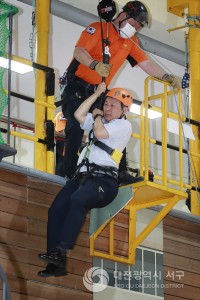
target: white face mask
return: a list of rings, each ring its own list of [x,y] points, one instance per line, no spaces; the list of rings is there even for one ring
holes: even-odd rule
[[[127,24],[121,29],[120,30],[120,36],[124,38],[130,38],[136,33],[136,29],[131,25],[129,23],[125,23]]]

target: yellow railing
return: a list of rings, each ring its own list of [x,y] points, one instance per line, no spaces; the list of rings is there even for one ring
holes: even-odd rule
[[[156,179],[160,179],[163,187],[167,188],[169,183],[177,185],[179,190],[184,193],[183,180],[183,138],[181,122],[179,120],[179,145],[178,149],[179,153],[179,181],[171,180],[171,178],[168,178],[168,169],[167,171],[168,157],[167,152],[168,148],[167,133],[168,133],[167,126],[167,119],[169,116],[172,118],[184,120],[184,118],[182,115],[182,100],[181,89],[177,93],[173,90],[168,90],[168,84],[161,81],[151,77],[146,78],[145,87],[144,112],[141,117],[141,122],[144,123],[144,130],[141,130],[140,135],[140,141],[144,140],[143,148],[144,156],[144,160],[141,156],[140,162],[141,170],[145,170],[145,179],[148,180],[149,156],[149,143],[153,143],[155,144],[158,142],[150,137],[149,136],[149,128],[148,109],[149,105],[152,100],[160,100],[161,103],[159,107],[152,106],[151,109],[155,109],[161,113],[161,149],[162,163],[161,168],[162,172],[162,176],[155,176]],[[151,81],[155,81],[160,83],[163,87],[163,94],[153,95],[154,96],[149,95],[149,85]],[[178,108],[179,114],[168,112],[168,103],[169,97],[176,96],[177,94],[178,100]]]
[[[14,132],[10,132],[16,136],[30,140],[34,142],[34,168],[38,170],[54,174],[54,155],[53,151],[52,140],[51,140],[49,144],[48,138],[48,134],[52,139],[52,135],[51,131],[54,117],[54,96],[52,92],[52,86],[47,86],[47,73],[52,79],[52,74],[54,75],[53,69],[48,67],[48,62],[49,36],[50,4],[50,0],[45,0],[41,1],[36,1],[36,53],[35,62],[33,63],[27,60],[17,58],[16,56],[12,56],[12,60],[13,59],[33,67],[35,70],[35,102],[34,100],[35,108],[35,128],[34,137],[25,134]],[[49,87],[50,92],[48,94],[45,89]]]
[[[36,114],[43,109],[43,115],[39,114],[35,121],[35,128],[42,128],[43,133],[41,137],[37,131],[34,135],[31,135],[12,130],[10,130],[10,134],[13,136],[34,142],[34,145],[42,145],[43,152],[45,152],[44,157],[46,157],[45,162],[43,158],[37,147],[35,147],[35,152],[34,156],[36,157],[34,161],[34,169],[38,169],[51,174],[54,174],[55,167],[54,158],[54,153],[52,150],[48,150],[47,148],[49,144],[47,139],[46,132],[46,128],[45,120],[51,121],[53,124],[54,120],[54,116],[56,107],[54,103],[55,99],[54,95],[52,96],[45,95],[46,82],[44,81],[42,87],[39,83],[39,89],[43,91],[42,93],[44,94],[47,101],[41,101],[35,99],[33,105],[37,106]],[[28,65],[40,70],[41,73],[45,73],[43,75],[44,79],[48,71],[53,73],[53,69],[37,64],[35,64],[28,60],[13,55],[12,60]],[[38,85],[36,81],[36,89],[37,91]],[[6,89],[5,91],[7,94],[8,92]]]

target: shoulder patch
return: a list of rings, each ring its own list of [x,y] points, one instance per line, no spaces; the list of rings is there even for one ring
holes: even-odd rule
[[[86,28],[86,32],[87,32],[92,35],[95,33],[96,30],[97,29],[91,26],[90,26]]]

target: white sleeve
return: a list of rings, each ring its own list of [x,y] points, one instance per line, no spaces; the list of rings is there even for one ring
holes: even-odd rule
[[[86,117],[85,121],[83,125],[80,125],[81,129],[82,129],[88,132],[93,128],[94,120],[91,113],[88,113]]]

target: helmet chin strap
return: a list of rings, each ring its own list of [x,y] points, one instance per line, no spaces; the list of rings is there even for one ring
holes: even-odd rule
[[[124,113],[124,109],[121,115],[118,119],[120,119],[124,117],[125,118],[126,118],[126,114]]]

